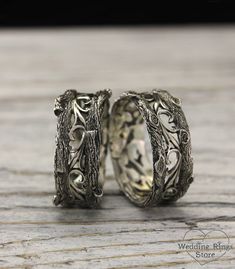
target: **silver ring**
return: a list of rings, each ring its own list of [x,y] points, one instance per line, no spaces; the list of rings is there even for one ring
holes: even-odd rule
[[[109,99],[111,95],[111,90],[106,90],[100,91],[94,94],[79,93],[75,90],[67,90],[64,94],[59,96],[55,101],[55,105],[54,112],[58,120],[57,124],[56,147],[54,163],[54,170],[56,193],[54,200],[54,205],[70,206],[95,207],[98,205],[103,194],[103,186],[105,174],[105,160],[107,152],[108,139],[109,107]]]
[[[116,179],[125,195],[135,204],[143,207],[156,205],[160,202],[174,201],[184,195],[193,179],[193,161],[191,155],[191,142],[189,128],[182,110],[180,100],[170,95],[167,91],[159,90],[153,90],[152,92],[144,93],[129,92],[125,93],[114,103],[111,114],[110,127],[110,147],[114,170]],[[149,147],[148,149],[145,142],[149,140]],[[145,139],[146,132],[149,138]],[[151,159],[152,163],[148,160]]]

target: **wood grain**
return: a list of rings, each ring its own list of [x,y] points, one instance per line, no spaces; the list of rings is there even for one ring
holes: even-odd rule
[[[203,268],[234,268],[235,260],[235,128],[234,120],[235,110],[234,102],[235,98],[235,30],[233,26],[213,27],[114,28],[82,28],[38,30],[0,30],[0,131],[0,268],[139,268],[200,268],[199,264],[184,251],[178,249],[178,243],[182,241],[185,233],[190,229],[215,230],[224,230],[228,235],[233,248],[218,260],[203,266]],[[113,179],[113,174],[110,160],[108,160],[108,177],[105,187],[105,196],[99,209],[95,210],[54,208],[51,201],[54,192],[53,161],[55,126],[55,118],[52,112],[54,98],[68,88],[78,88],[86,92],[108,87],[113,89],[112,101],[122,92],[127,89],[140,90],[154,88],[164,88],[182,99],[183,107],[191,129],[195,169],[195,179],[187,194],[175,204],[148,209],[140,209],[131,204],[119,191],[117,184]]]

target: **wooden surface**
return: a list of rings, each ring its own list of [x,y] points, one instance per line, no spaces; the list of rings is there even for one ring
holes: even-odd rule
[[[58,30],[0,30],[0,37],[0,211],[0,268],[181,268],[200,268],[202,267],[185,252],[177,247],[188,230],[196,228],[204,230],[221,229],[229,235],[233,249],[218,260],[203,266],[203,268],[234,268],[235,262],[235,115],[235,28],[231,26],[224,27],[170,28],[109,28]],[[114,98],[127,89],[139,89],[164,88],[182,99],[184,109],[191,129],[195,167],[195,180],[187,194],[175,204],[149,209],[139,209],[128,202],[119,191],[116,183],[112,178],[112,169],[109,161],[108,176],[103,202],[100,209],[96,210],[54,208],[51,201],[54,191],[53,166],[54,141],[56,121],[52,111],[54,98],[68,88],[77,88],[87,91],[112,87]]]

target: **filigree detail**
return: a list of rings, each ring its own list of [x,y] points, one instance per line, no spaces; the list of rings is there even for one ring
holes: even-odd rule
[[[192,175],[193,165],[191,157],[191,144],[189,130],[185,117],[181,108],[181,101],[171,95],[166,91],[160,90],[153,90],[152,92],[138,93],[132,91],[124,94],[115,102],[112,110],[111,133],[111,150],[115,172],[119,184],[126,195],[136,204],[142,206],[153,205],[162,201],[167,201],[176,200],[184,194],[192,180]],[[146,154],[144,148],[144,138],[142,125],[145,121],[151,144],[153,163],[153,168],[152,179],[150,176],[146,162]],[[139,152],[138,158],[137,156],[135,152]],[[126,160],[124,165],[122,159]]]
[[[56,194],[54,201],[56,205],[60,204],[64,206],[70,206],[75,205],[92,207],[97,205],[102,194],[102,183],[105,171],[104,162],[107,151],[107,146],[108,140],[107,138],[109,98],[111,94],[109,90],[100,91],[95,94],[84,94],[78,93],[74,90],[69,90],[56,99],[54,112],[58,118],[56,144],[55,161],[55,172]]]

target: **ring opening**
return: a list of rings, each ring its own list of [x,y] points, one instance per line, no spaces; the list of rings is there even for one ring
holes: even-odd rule
[[[148,199],[152,192],[153,172],[152,163],[152,151],[149,137],[146,124],[140,112],[134,102],[127,98],[120,99],[115,106],[112,113],[111,128],[111,150],[115,173],[118,181],[128,197],[136,203],[143,204],[146,199]]]

